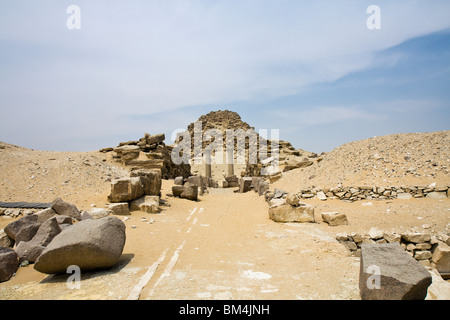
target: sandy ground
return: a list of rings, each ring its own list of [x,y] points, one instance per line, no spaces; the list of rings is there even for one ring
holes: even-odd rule
[[[212,189],[209,193],[205,193],[198,202],[164,196],[170,204],[160,215],[135,212],[125,221],[127,238],[121,261],[114,269],[81,274],[81,288],[70,290],[67,286],[68,275],[45,275],[34,270],[32,266],[22,267],[10,281],[0,284],[0,299],[126,299],[132,297],[142,299],[353,299],[359,299],[358,281],[359,271],[359,258],[351,256],[347,250],[333,239],[336,233],[353,231],[366,232],[374,226],[384,230],[423,230],[421,225],[430,224],[433,230],[441,231],[449,221],[450,200],[415,199],[411,200],[380,201],[371,206],[362,204],[369,201],[348,203],[337,200],[320,201],[309,200],[315,207],[317,223],[276,223],[268,218],[267,203],[253,192],[237,194],[231,189]],[[345,212],[349,220],[349,226],[330,227],[321,221],[320,212],[331,210]],[[163,181],[163,196],[171,189],[172,181]],[[0,217],[0,229],[11,221]]]

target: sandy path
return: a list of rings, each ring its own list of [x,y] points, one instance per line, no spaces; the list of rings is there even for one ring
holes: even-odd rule
[[[36,272],[31,266],[20,268],[17,275],[10,281],[0,284],[0,299],[125,299],[129,298],[152,299],[359,299],[357,284],[359,265],[358,258],[349,257],[346,250],[333,239],[333,233],[321,230],[320,224],[278,224],[268,219],[266,202],[254,193],[238,194],[223,190],[218,194],[205,194],[199,202],[169,198],[170,206],[162,214],[152,215],[134,211],[126,223],[127,240],[121,262],[113,270],[83,273],[80,289],[68,289],[66,283],[69,275],[49,276]],[[148,220],[142,222],[142,216]]]

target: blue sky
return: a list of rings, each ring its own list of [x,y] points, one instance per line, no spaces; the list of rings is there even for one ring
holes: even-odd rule
[[[145,133],[165,133],[167,144],[173,131],[185,127],[206,112],[226,109],[238,112],[244,120],[257,129],[279,129],[281,139],[290,141],[295,147],[315,152],[328,151],[346,142],[393,133],[449,130],[450,108],[450,1],[372,1],[350,0],[344,1],[256,0],[228,1],[222,0],[114,1],[0,0],[0,140],[34,149],[86,151],[116,145],[121,141],[138,139]],[[367,6],[377,4],[381,10],[381,30],[369,30],[366,26]],[[81,30],[69,30],[66,25],[68,5],[77,4],[81,11]]]

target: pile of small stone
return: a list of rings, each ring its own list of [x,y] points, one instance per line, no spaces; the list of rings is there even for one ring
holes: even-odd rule
[[[3,216],[13,218],[17,218],[17,217],[35,213],[36,212],[40,210],[36,209],[29,209],[9,208],[0,208],[0,216]]]
[[[340,184],[336,187],[328,188],[308,188],[302,189],[297,192],[298,196],[304,199],[317,198],[321,200],[333,199],[337,199],[349,201],[368,200],[408,199],[417,198],[446,199],[450,197],[450,186],[436,186],[436,182],[427,186],[394,186],[388,187],[366,186],[355,186],[351,187]]]
[[[51,207],[32,214],[26,215],[8,224],[0,233],[0,282],[7,281],[12,277],[19,267],[34,263],[34,267],[37,271],[47,273],[56,273],[65,272],[67,267],[71,265],[78,265],[82,271],[110,267],[117,263],[121,255],[125,241],[125,225],[117,217],[103,217],[99,219],[93,219],[88,213],[79,211],[75,205],[58,198],[51,203]]]
[[[434,234],[427,232],[403,232],[405,233],[385,232],[374,227],[364,234],[354,232],[350,233],[340,233],[336,235],[336,240],[344,245],[354,254],[359,256],[361,251],[361,245],[365,243],[397,243],[413,257],[423,265],[435,267],[441,272],[450,272],[450,239],[449,234],[444,233]]]

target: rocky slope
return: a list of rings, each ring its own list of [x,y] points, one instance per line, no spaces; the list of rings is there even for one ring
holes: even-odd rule
[[[321,161],[310,167],[298,169],[283,173],[283,177],[273,186],[294,191],[300,188],[320,187],[327,188],[336,187],[339,183],[345,186],[384,186],[407,185],[428,185],[436,182],[436,185],[450,185],[450,131],[441,131],[426,133],[404,133],[370,138],[345,144],[324,155]]]

